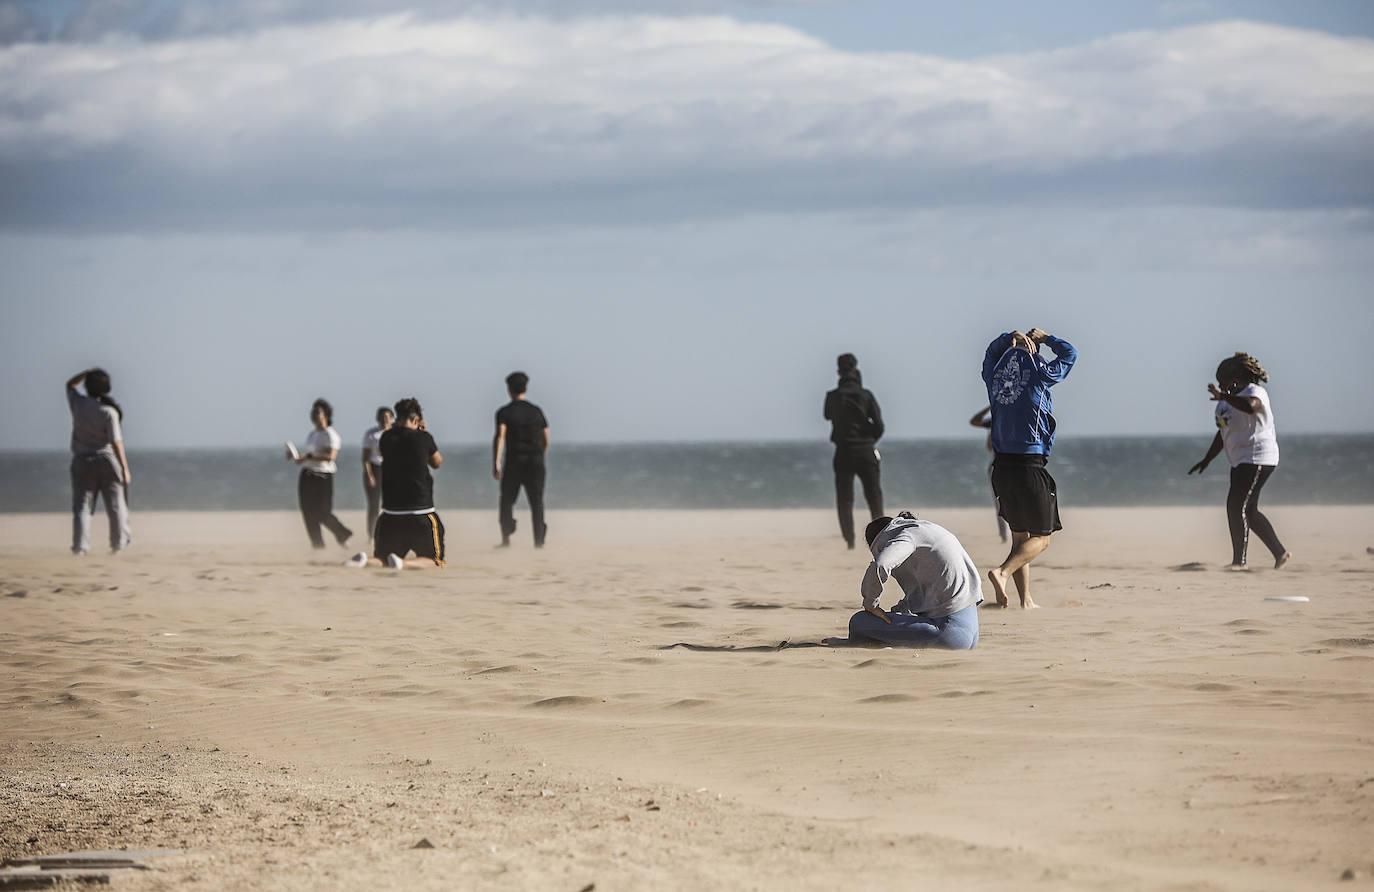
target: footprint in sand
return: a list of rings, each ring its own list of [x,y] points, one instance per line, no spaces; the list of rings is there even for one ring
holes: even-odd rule
[[[1324,640],[1318,643],[1332,647],[1353,648],[1363,648],[1374,647],[1374,639],[1359,637],[1354,638],[1334,638]]]
[[[912,695],[903,693],[889,693],[862,698],[859,702],[868,703],[902,703],[917,700],[918,698]]]
[[[702,707],[712,705],[712,701],[704,699],[689,698],[685,698],[669,704],[664,708],[671,709],[689,709]]]
[[[583,696],[569,695],[542,699],[528,704],[533,708],[561,708],[593,705],[601,701],[595,698]]]

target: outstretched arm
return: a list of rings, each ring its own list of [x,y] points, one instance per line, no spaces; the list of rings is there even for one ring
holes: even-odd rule
[[[1245,396],[1222,393],[1214,384],[1208,383],[1208,389],[1213,401],[1221,401],[1225,402],[1246,414],[1255,414],[1259,409],[1261,405],[1259,398],[1251,396]]]
[[[1208,451],[1203,459],[1195,464],[1188,472],[1189,476],[1195,472],[1202,473],[1214,458],[1222,451],[1223,445],[1222,435],[1218,432],[1211,444]]]

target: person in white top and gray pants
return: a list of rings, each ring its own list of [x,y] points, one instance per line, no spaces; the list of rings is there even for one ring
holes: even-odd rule
[[[91,547],[91,521],[96,500],[103,495],[109,524],[109,542],[112,553],[119,553],[131,543],[126,493],[131,477],[122,437],[122,409],[110,395],[111,383],[108,373],[97,367],[74,375],[66,384],[66,395],[72,417],[71,451],[73,456],[71,467],[73,495],[73,554],[85,555]],[[86,394],[76,390],[84,382]]]

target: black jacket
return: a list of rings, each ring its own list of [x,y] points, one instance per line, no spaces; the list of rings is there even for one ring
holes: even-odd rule
[[[824,406],[824,418],[832,422],[831,441],[838,446],[873,447],[882,436],[885,429],[878,403],[873,394],[862,386],[860,373],[856,370],[841,376],[839,386],[827,393]]]

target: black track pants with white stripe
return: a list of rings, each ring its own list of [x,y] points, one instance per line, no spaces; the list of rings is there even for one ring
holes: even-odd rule
[[[1244,565],[1247,560],[1249,533],[1253,531],[1277,559],[1285,551],[1268,519],[1258,508],[1259,496],[1262,488],[1277,466],[1242,464],[1232,468],[1227,503],[1228,519],[1233,548],[1233,564]]]

